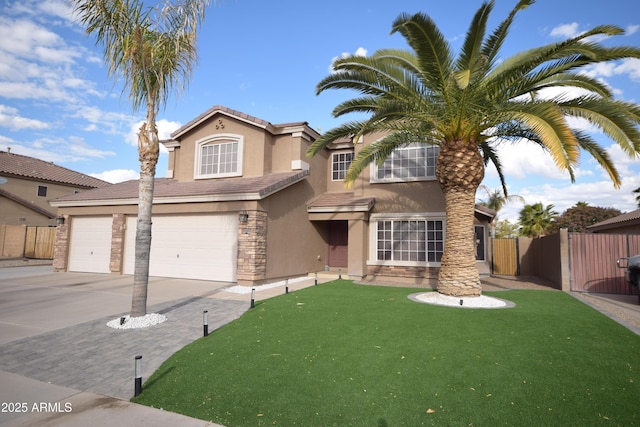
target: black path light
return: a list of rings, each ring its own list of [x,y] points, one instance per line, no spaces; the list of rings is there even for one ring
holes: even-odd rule
[[[285,279],[285,293],[288,294],[289,292],[288,279]]]
[[[142,392],[142,376],[141,361],[142,357],[141,355],[137,355],[136,357],[135,355],[135,376],[134,393],[134,397],[140,395]]]
[[[203,333],[204,337],[208,336],[208,310],[204,310],[203,313]]]
[[[252,288],[251,293],[251,302],[250,307],[253,308],[255,307],[255,288]]]

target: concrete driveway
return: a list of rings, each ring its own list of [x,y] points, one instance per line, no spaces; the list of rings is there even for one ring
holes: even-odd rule
[[[130,310],[131,304],[133,278],[128,276],[82,273],[54,273],[51,266],[20,267],[0,268],[0,345],[9,342],[108,316],[117,316]],[[149,281],[148,306],[189,297],[207,297],[215,294],[229,283],[151,277]],[[246,299],[248,305],[248,299],[244,296],[237,296],[238,300]]]
[[[127,402],[133,394],[135,355],[142,355],[142,375],[144,381],[174,352],[202,336],[202,311],[208,309],[210,332],[240,316],[250,305],[250,296],[220,290],[229,283],[159,278],[149,278],[148,312],[164,313],[168,319],[165,323],[140,330],[116,330],[106,326],[106,322],[129,312],[133,277],[79,273],[54,273],[51,266],[0,268],[0,401],[15,405],[0,412],[0,426],[51,426],[170,425],[209,426],[213,424]],[[45,412],[36,410],[44,404]]]

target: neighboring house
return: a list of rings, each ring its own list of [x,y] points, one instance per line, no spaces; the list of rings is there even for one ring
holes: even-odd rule
[[[588,231],[595,233],[620,234],[640,234],[640,209],[638,209],[600,222],[587,227]]]
[[[251,285],[328,270],[359,280],[376,278],[429,284],[437,272],[443,248],[445,224],[444,199],[434,175],[437,148],[418,146],[399,150],[381,167],[368,168],[350,190],[344,189],[344,175],[355,154],[375,137],[369,134],[357,142],[344,140],[312,158],[305,157],[308,147],[320,135],[305,122],[275,124],[220,106],[215,106],[173,133],[171,140],[161,141],[169,151],[168,178],[155,179],[150,275],[220,281]],[[54,266],[57,270],[133,274],[138,191],[137,180],[60,198],[52,203],[67,220],[59,226]],[[480,273],[489,274],[488,223],[496,213],[479,206],[475,212]]]
[[[48,226],[56,224],[57,209],[50,206],[49,201],[56,198],[86,190],[108,186],[112,184],[106,182],[39,159],[13,153],[9,151],[0,151],[0,224],[13,225]]]

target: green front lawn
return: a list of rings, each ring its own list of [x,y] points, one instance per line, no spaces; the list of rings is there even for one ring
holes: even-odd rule
[[[557,426],[578,425],[640,425],[640,337],[563,292],[526,290],[485,293],[515,302],[516,308],[487,310],[440,307],[413,302],[406,297],[417,289],[355,285],[348,281],[336,281],[263,301],[239,319],[184,348],[164,363],[145,384],[136,402],[219,423],[229,427],[266,425],[299,426],[407,426],[430,425],[482,426],[513,425]]]

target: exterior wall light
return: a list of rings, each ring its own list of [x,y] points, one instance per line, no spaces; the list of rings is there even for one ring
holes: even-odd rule
[[[65,217],[61,215],[60,215],[56,217],[56,224],[59,225],[64,225],[65,221]]]
[[[242,223],[246,223],[248,220],[249,215],[248,214],[246,211],[241,211],[239,214],[239,221]]]

